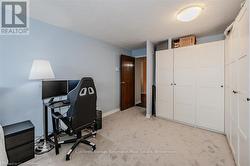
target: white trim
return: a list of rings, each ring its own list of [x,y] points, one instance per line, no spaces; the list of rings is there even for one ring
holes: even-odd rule
[[[139,58],[146,57],[146,55],[138,55],[140,56],[135,56],[135,58]]]
[[[102,114],[102,118],[106,117],[110,115],[120,111],[120,109],[118,107],[117,109],[111,110],[107,112],[105,112]]]
[[[234,25],[234,22],[232,22],[226,29],[224,32],[224,35],[227,37],[229,35],[229,31],[231,31]]]
[[[141,103],[141,99],[140,101],[136,101],[135,104],[136,105]]]
[[[225,132],[223,132],[216,130],[205,127],[202,127],[197,125],[184,122],[172,119],[167,118],[160,116],[156,116],[156,118],[169,121],[171,122],[180,124],[194,128],[196,128],[212,132],[224,135],[226,135]]]
[[[151,114],[146,114],[146,118],[150,119],[151,118]]]

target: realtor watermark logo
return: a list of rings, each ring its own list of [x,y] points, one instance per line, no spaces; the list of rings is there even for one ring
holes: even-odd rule
[[[0,0],[0,10],[1,16],[0,18],[1,20],[0,35],[28,35],[29,33],[29,0]]]

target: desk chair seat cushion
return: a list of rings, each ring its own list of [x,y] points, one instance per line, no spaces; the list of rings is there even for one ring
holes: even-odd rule
[[[0,126],[0,166],[7,166],[8,162],[8,160],[5,147],[4,133],[1,124]]]

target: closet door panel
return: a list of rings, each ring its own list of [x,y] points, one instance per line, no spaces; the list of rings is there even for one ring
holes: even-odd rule
[[[162,85],[158,85],[159,91],[156,92],[158,92],[157,105],[157,111],[156,115],[159,117],[170,119],[173,119],[173,87],[167,87]]]
[[[239,156],[239,160],[240,166],[249,166],[249,128],[249,104],[247,100],[246,102],[246,96],[240,95],[239,96],[239,119],[238,136],[239,142],[238,146],[239,150],[238,149]]]
[[[230,51],[231,53],[230,48],[231,36],[227,36],[225,40],[225,65],[231,64],[230,63]]]
[[[240,94],[247,96],[250,89],[249,88],[249,59],[248,57],[250,56],[246,56],[242,58],[238,61],[238,89],[240,92]]]
[[[178,121],[190,124],[195,124],[195,98],[196,94],[195,89],[195,79],[196,65],[195,60],[196,62],[195,55],[197,52],[196,47],[192,46],[193,47],[189,47],[179,48],[174,50],[174,81],[176,85],[175,84],[174,91],[174,119]]]
[[[223,104],[222,101],[223,94],[216,89],[216,88],[205,87],[199,89],[198,96],[202,98],[198,98],[199,104],[197,112],[197,125],[201,127],[203,127],[221,132],[224,132],[224,112],[221,105]]]
[[[196,76],[197,82],[197,102],[196,117],[198,126],[203,127],[222,132],[224,132],[224,41],[217,41],[219,42],[214,42],[200,45],[198,48],[199,52],[197,55],[197,78]]]
[[[232,30],[231,35],[231,43],[230,43],[232,50],[231,49],[230,59],[230,63],[232,63],[236,61],[237,61],[240,56],[240,49],[239,45],[240,45],[239,41],[239,37],[238,24],[235,24]]]
[[[231,97],[231,110],[232,108],[231,113],[231,140],[230,145],[231,143],[233,153],[235,158],[235,161],[238,161],[238,126],[237,121],[238,123],[237,116],[238,118],[237,111],[238,103],[238,99],[236,95],[232,94]]]
[[[173,79],[173,50],[165,50],[161,51],[156,52],[156,94],[157,92],[156,99],[156,114],[157,116],[169,119],[173,119],[173,85],[172,87]]]
[[[231,88],[230,100],[231,118],[231,143],[230,141],[231,146],[235,159],[235,161],[238,161],[238,105],[239,101],[238,96],[237,94],[233,93],[233,91],[238,92],[237,86],[238,72],[238,68],[237,70],[238,64],[237,66],[237,61],[231,64],[230,80]]]
[[[225,132],[227,137],[230,143],[230,129],[231,131],[230,122],[231,120],[230,113],[231,115],[230,110],[230,95],[231,93],[229,81],[230,81],[230,76],[229,78],[230,72],[230,65],[229,64],[225,65]]]
[[[230,114],[230,96],[231,92],[230,85],[230,58],[231,48],[230,44],[231,40],[231,35],[230,35],[226,37],[225,42],[225,85],[224,83],[225,91],[225,132],[229,143],[231,139],[230,136],[231,129],[230,124],[231,119]]]
[[[249,124],[250,118],[249,107],[249,103],[247,100],[249,92],[249,71],[248,67],[249,65],[249,61],[248,56],[243,56],[238,62],[238,70],[239,68],[238,77],[238,86],[239,92],[238,96],[239,100],[238,117],[239,120],[238,125],[239,147],[239,164],[242,166],[248,166],[249,164],[249,157],[246,156],[246,154],[249,154],[249,144],[249,130],[250,122]]]
[[[239,15],[236,20],[237,22],[237,29],[239,37],[239,44],[240,42],[239,49],[239,58],[247,55],[248,54],[249,42],[249,11],[245,6],[241,11]]]

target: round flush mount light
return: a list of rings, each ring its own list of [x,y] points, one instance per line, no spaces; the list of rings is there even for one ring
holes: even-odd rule
[[[197,18],[201,13],[203,9],[201,6],[191,6],[186,8],[185,8],[179,11],[177,15],[177,20],[184,22],[189,22]]]

